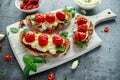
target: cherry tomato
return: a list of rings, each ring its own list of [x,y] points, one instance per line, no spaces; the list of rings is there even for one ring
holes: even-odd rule
[[[56,14],[57,18],[60,20],[64,20],[65,18],[65,13],[61,11],[57,11]]]
[[[52,32],[52,28],[48,28],[47,30],[50,35]]]
[[[104,30],[104,32],[108,32],[109,31],[109,27],[105,27]]]
[[[19,25],[24,26],[25,25],[23,20],[20,20]]]
[[[0,50],[2,48],[2,44],[0,44]]]
[[[77,41],[81,41],[85,39],[86,37],[86,33],[80,32],[76,32],[75,34],[75,38]]]
[[[10,61],[11,59],[10,55],[7,53],[4,55],[4,57],[6,61]]]
[[[38,38],[38,44],[41,46],[46,46],[48,43],[48,36],[45,34],[40,34]]]
[[[59,46],[63,44],[63,40],[61,36],[59,35],[54,35],[52,39],[53,39],[53,43],[57,46]]]
[[[55,21],[55,17],[53,13],[47,13],[46,16],[46,21],[50,23],[53,23]]]
[[[33,42],[35,39],[35,32],[31,31],[29,31],[25,34],[25,38],[26,42]]]
[[[52,72],[51,71],[48,75],[48,80],[54,80],[54,73]]]
[[[87,19],[83,17],[81,17],[77,19],[77,24],[79,25],[86,24],[87,23]]]
[[[39,23],[40,23],[43,22],[41,23],[45,22],[45,16],[42,14],[36,14],[35,17],[35,21]]]
[[[81,24],[83,25],[79,25],[78,28],[78,32],[86,32],[87,31],[87,27],[89,27],[85,24]]]

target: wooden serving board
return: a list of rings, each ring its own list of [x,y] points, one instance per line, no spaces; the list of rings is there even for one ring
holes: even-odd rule
[[[36,73],[34,72],[30,72],[30,75],[38,73],[49,69],[53,68],[69,61],[82,55],[86,53],[91,50],[92,50],[100,45],[102,41],[98,36],[95,31],[93,32],[90,42],[89,41],[88,46],[84,46],[83,48],[80,48],[74,45],[73,46],[72,36],[74,25],[74,19],[72,19],[71,24],[65,29],[61,31],[68,31],[69,33],[68,37],[70,40],[71,45],[69,50],[66,55],[63,56],[58,58],[52,58],[48,59],[47,57],[47,63],[45,64],[40,64],[36,65],[38,66],[37,72]],[[7,27],[7,32],[10,45],[17,60],[22,70],[24,69],[25,65],[23,61],[23,57],[25,54],[29,54],[28,53],[22,46],[19,40],[19,35],[20,31],[24,29],[25,27],[20,29],[18,33],[15,33],[17,34],[11,32],[10,29],[12,27],[18,27],[19,23],[20,22],[17,22],[8,26]],[[106,10],[96,15],[87,17],[88,18],[91,20],[94,25],[94,26],[98,23],[103,21],[112,19],[116,18],[116,14],[114,13],[109,9]],[[108,14],[109,11],[112,14]]]

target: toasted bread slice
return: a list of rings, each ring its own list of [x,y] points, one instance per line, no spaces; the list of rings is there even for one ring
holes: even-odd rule
[[[81,42],[83,42],[83,45],[87,45],[90,40],[91,37],[94,30],[94,27],[92,23],[89,19],[87,19],[88,21],[88,25],[89,23],[88,27],[89,26],[87,30],[87,36],[85,40]],[[76,46],[77,44],[77,40],[75,38],[75,33],[78,31],[74,31],[76,32],[73,32],[73,41]],[[75,21],[77,21],[77,20],[79,17],[83,17],[85,16],[77,15],[75,19]],[[75,23],[76,24],[78,23],[75,22]]]
[[[20,36],[19,39],[20,37],[20,42],[24,48],[25,49],[30,53],[35,56],[39,56],[48,57],[58,57],[63,55],[66,54],[70,47],[70,43],[68,38],[62,37],[64,39],[65,43],[64,45],[65,49],[64,51],[57,51],[56,54],[51,54],[49,51],[43,52],[33,48],[29,45],[26,45],[23,41],[24,35],[25,37],[25,32],[23,31],[20,32]]]
[[[47,30],[48,29],[44,30],[42,28],[42,27],[41,23],[35,22],[33,25],[31,19],[29,18],[33,15],[28,15],[26,18],[26,20],[28,27],[32,30],[34,30],[42,32],[46,32]],[[67,17],[68,22],[67,20],[67,22],[62,21],[62,23],[60,23],[58,22],[57,26],[52,26],[52,32],[54,32],[56,30],[64,29],[65,28],[70,24],[72,17],[70,13],[68,12],[64,12]],[[55,13],[56,12],[52,13],[55,14]],[[32,14],[34,15],[36,14]]]

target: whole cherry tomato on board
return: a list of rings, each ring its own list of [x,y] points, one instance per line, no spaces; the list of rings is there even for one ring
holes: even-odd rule
[[[46,16],[46,21],[50,23],[53,23],[55,20],[55,15],[52,13],[47,13]]]
[[[28,31],[25,35],[25,41],[28,42],[33,42],[35,39],[35,32],[31,31]]]
[[[86,33],[80,32],[76,32],[75,35],[75,39],[79,41],[81,41],[85,39],[86,37]]]
[[[24,26],[25,25],[23,20],[20,20],[19,25]]]
[[[41,46],[46,46],[48,43],[48,36],[45,34],[40,34],[38,38],[38,44]]]
[[[55,35],[54,35],[52,39],[53,39],[53,43],[57,46],[61,46],[63,44],[63,40],[61,36],[57,34]]]
[[[66,16],[65,17],[65,13],[61,11],[57,11],[56,14],[57,18],[60,20],[64,20]]]
[[[10,55],[7,53],[4,55],[4,57],[6,61],[10,61],[11,59]]]
[[[87,27],[89,27],[85,24],[81,24],[83,25],[79,25],[78,28],[78,32],[86,32],[87,31]]]
[[[35,17],[35,21],[39,23],[44,22],[45,22],[45,16],[42,14],[36,14]]]
[[[86,24],[87,23],[87,19],[83,17],[79,17],[77,20],[77,24],[79,25]]]
[[[55,76],[53,72],[50,72],[48,75],[48,80],[54,80],[54,76]]]
[[[108,32],[109,31],[109,27],[106,26],[104,29],[104,32]]]

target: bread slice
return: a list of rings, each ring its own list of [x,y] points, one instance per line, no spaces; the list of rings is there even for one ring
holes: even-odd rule
[[[92,23],[88,18],[87,21],[88,19],[89,28],[87,29],[88,33],[88,35],[84,41],[82,41],[83,43],[83,45],[87,45],[91,38],[92,34],[94,30],[94,27]],[[77,44],[77,40],[75,38],[75,33],[78,31],[74,31],[76,32],[73,32],[73,41],[76,46]],[[77,20],[79,17],[83,17],[85,16],[77,15],[75,19],[75,21],[77,21]],[[75,23],[76,24],[78,23],[75,22]]]
[[[65,46],[65,51],[57,51],[55,55],[54,53],[54,55],[49,52],[50,51],[44,52],[38,51],[37,49],[33,49],[30,45],[26,45],[23,41],[24,35],[25,37],[25,33],[26,32],[22,31],[20,33],[19,39],[20,37],[20,42],[24,48],[26,50],[30,53],[35,56],[49,57],[58,57],[63,55],[66,54],[70,47],[70,43],[68,38],[63,37],[63,38],[65,41],[64,48]]]
[[[28,27],[32,30],[34,30],[42,32],[46,32],[47,30],[47,29],[42,31],[42,29],[41,31],[42,27],[40,23],[35,22],[35,24],[32,24],[31,19],[30,21],[30,17],[33,15],[28,15],[26,18],[26,20]],[[70,24],[72,17],[72,15],[68,12],[64,12],[65,14],[68,18],[68,22],[58,23],[57,26],[52,26],[52,31],[54,32],[56,30],[64,29],[65,28]],[[55,14],[55,13],[56,12],[52,13]],[[34,15],[36,14],[32,14]]]

